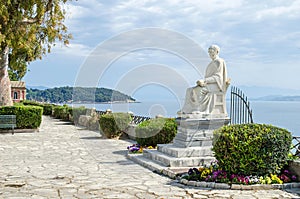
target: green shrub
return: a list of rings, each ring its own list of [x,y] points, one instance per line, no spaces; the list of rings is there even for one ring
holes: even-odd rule
[[[72,119],[75,124],[78,124],[80,115],[86,115],[88,109],[86,107],[82,106],[80,107],[73,107],[72,112],[73,119]]]
[[[151,146],[155,147],[157,144],[161,144],[170,143],[174,138],[177,132],[177,125],[175,119],[165,118],[157,118],[149,120],[148,120],[141,123],[137,126],[135,130],[136,134],[136,141],[142,146]]]
[[[231,174],[256,175],[262,175],[279,173],[281,168],[287,163],[288,156],[292,140],[291,133],[284,129],[272,126],[273,125],[257,124],[243,124],[239,125],[231,125],[222,127],[214,132],[213,151],[215,152],[215,156],[218,161],[220,168]]]
[[[62,105],[64,106],[54,106],[53,109],[53,117],[57,118],[55,119],[60,119],[68,121],[70,118],[72,111],[71,111],[72,109],[66,105]]]
[[[16,106],[20,104],[27,106],[39,106],[43,108],[43,114],[46,115],[52,115],[53,107],[54,105],[53,104],[43,103],[27,100],[25,100],[20,103],[15,103],[14,105]]]
[[[35,129],[39,127],[41,123],[43,110],[41,107],[35,106],[10,106],[6,107],[0,107],[0,115],[16,115],[16,124],[18,129]]]
[[[53,107],[53,105],[51,104],[44,104],[42,105],[43,109],[43,114],[46,115],[52,115]]]
[[[110,114],[105,114],[100,116],[99,121],[100,127],[100,131],[108,138],[117,138],[122,135],[122,133],[126,131],[131,120],[131,115],[127,113],[108,113]]]
[[[42,106],[42,103],[29,100],[24,100],[20,102],[26,106]]]

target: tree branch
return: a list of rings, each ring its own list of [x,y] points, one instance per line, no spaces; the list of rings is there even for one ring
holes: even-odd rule
[[[39,23],[44,20],[43,19],[44,16],[41,18],[38,17],[38,13],[35,17],[31,18],[27,19],[29,18],[24,18],[21,22],[21,24],[26,25],[34,24],[37,23]],[[49,0],[46,6],[46,8],[45,13],[46,13],[52,10],[53,6],[53,0]]]
[[[50,9],[51,11],[53,6],[52,3],[53,5],[53,0],[49,0],[46,6],[46,12],[50,11]]]
[[[21,24],[26,25],[34,24],[40,22],[40,18],[39,20],[36,16],[35,18],[29,18],[31,19],[24,18],[21,22]]]

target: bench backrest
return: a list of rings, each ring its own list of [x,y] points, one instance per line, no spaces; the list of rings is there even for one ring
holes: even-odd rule
[[[0,115],[0,129],[3,128],[16,128],[16,115]]]

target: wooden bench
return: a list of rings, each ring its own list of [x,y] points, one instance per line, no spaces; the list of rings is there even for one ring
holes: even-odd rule
[[[12,129],[12,134],[14,134],[14,130],[16,127],[16,115],[0,115],[0,129]]]

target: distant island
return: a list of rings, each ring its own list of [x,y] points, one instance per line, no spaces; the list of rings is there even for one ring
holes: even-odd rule
[[[300,101],[300,96],[290,96],[274,95],[270,95],[268,96],[260,97],[253,100],[262,101]]]
[[[136,102],[136,100],[130,96],[122,93],[118,91],[106,88],[79,87],[74,87],[64,86],[66,87],[50,88],[41,90],[33,88],[27,89],[26,99],[31,100],[42,102],[55,103],[108,103],[113,102],[111,103],[122,102]]]

